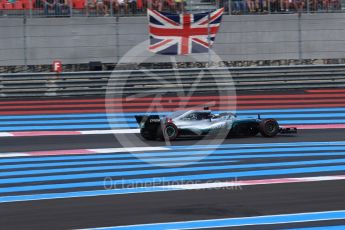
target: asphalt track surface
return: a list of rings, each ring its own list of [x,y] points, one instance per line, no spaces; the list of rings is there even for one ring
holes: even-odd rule
[[[188,191],[174,191],[117,195],[30,201],[4,203],[0,204],[0,226],[6,226],[5,229],[64,229],[87,228],[152,223],[237,217],[241,217],[297,213],[324,211],[343,210],[345,206],[345,181],[331,181],[266,185],[257,185],[239,188],[208,189]],[[118,144],[111,135],[96,135],[94,136],[80,136],[71,138],[67,136],[53,137],[35,137],[35,143],[32,137],[4,138],[0,139],[7,144],[1,146],[1,152],[31,150],[56,149],[61,146],[67,149],[109,147],[118,147]],[[303,130],[297,136],[270,138],[270,139],[259,137],[230,139],[224,142],[228,144],[261,143],[280,143],[317,141],[321,142],[340,141],[344,140],[343,134],[345,130],[339,129],[331,130]],[[230,229],[261,229],[300,228],[310,226],[322,226],[345,225],[345,220],[334,220],[309,223],[299,223],[272,225],[238,227]],[[196,141],[182,140],[174,143],[174,145],[193,145]],[[261,159],[251,159],[250,163],[260,163]],[[309,160],[325,159],[318,157],[314,157]],[[278,162],[273,158],[266,162]],[[316,173],[316,175],[328,175],[328,173]],[[326,159],[338,159],[333,156]],[[288,161],[297,160],[293,158]],[[12,147],[16,143],[16,147]]]
[[[105,188],[96,182],[103,180],[105,176],[127,180],[143,180],[148,177],[155,178],[166,178],[181,177],[202,183],[206,181],[205,176],[211,175],[212,180],[222,182],[263,180],[267,182],[271,179],[321,177],[345,175],[345,129],[303,129],[296,135],[268,138],[258,137],[228,139],[219,147],[214,147],[214,152],[194,164],[175,167],[169,171],[169,167],[162,167],[136,162],[136,157],[127,152],[99,154],[67,154],[77,149],[121,148],[127,143],[119,143],[114,135],[101,135],[0,137],[0,153],[15,153],[19,152],[63,150],[64,154],[56,156],[13,157],[0,159],[0,229],[69,229],[90,228],[142,224],[210,220],[222,218],[242,218],[275,215],[322,212],[345,210],[345,180],[322,180],[294,183],[255,184],[248,186],[230,186],[226,187],[186,190],[174,190],[126,193],[102,195],[96,192],[93,196],[82,196],[84,191],[99,191]],[[223,229],[306,229],[319,227],[345,229],[345,214],[340,214],[341,218],[330,218],[271,224],[243,225]],[[185,156],[192,157],[199,152],[204,151],[209,140],[178,140],[164,150],[141,152],[157,158],[166,160],[168,166],[170,159],[175,158],[181,163]],[[75,192],[82,195],[43,199],[45,194],[69,194]],[[95,183],[91,186],[73,186],[58,188],[57,185],[73,185],[73,183]],[[163,146],[164,142],[153,141],[146,143],[153,147]],[[11,108],[3,109],[3,116],[10,115]],[[345,118],[342,113],[338,113],[338,125]],[[121,134],[130,139],[139,136],[136,134]],[[343,109],[343,105],[339,103],[330,108]],[[114,166],[129,167],[125,170],[114,169]],[[158,186],[169,184],[165,181],[158,181]],[[35,108],[31,112],[37,114],[39,109]],[[49,190],[43,189],[45,185],[51,186]],[[146,226],[146,229],[154,229],[154,226]],[[24,196],[33,196],[25,201]],[[117,163],[124,159],[126,163]],[[71,171],[80,168],[80,172]],[[141,173],[148,169],[148,174]],[[144,229],[144,225],[137,229]]]
[[[107,135],[60,136],[21,137],[5,137],[1,138],[0,152],[22,152],[31,151],[54,150],[79,149],[90,148],[114,148],[126,146],[126,142],[119,143],[119,142],[114,135]],[[345,141],[345,129],[324,129],[322,130],[299,130],[297,135],[280,135],[274,138],[264,138],[259,135],[255,137],[235,138],[221,140],[224,144],[239,143],[237,144],[258,143],[277,143],[281,142],[322,141]],[[168,143],[172,145],[184,145],[188,146],[196,144],[206,144],[210,141],[206,139],[197,140],[188,139],[180,140],[182,139]],[[160,141],[145,141],[145,144],[152,146],[163,146],[167,143]],[[122,134],[130,140],[134,135],[138,138],[140,138],[139,134],[126,134]],[[144,144],[139,142],[138,147]]]

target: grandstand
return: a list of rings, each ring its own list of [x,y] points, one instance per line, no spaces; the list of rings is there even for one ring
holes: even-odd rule
[[[183,11],[194,12],[206,11],[221,7],[224,7],[227,14],[267,14],[304,12],[308,13],[317,12],[341,12],[344,4],[344,0],[304,0],[302,1],[274,0],[188,0],[181,4],[179,0],[98,0],[31,0],[0,0],[0,16],[7,17],[26,16],[31,17],[44,16],[53,17],[94,16],[137,16],[144,15],[147,7],[163,11],[172,12],[179,12]]]

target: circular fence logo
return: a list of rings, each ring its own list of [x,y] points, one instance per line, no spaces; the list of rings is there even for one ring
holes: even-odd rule
[[[236,90],[230,72],[227,68],[218,67],[213,65],[222,62],[221,58],[213,52],[183,56],[158,55],[147,51],[149,41],[145,41],[130,49],[118,62],[118,67],[114,69],[109,80],[106,91],[106,110],[108,122],[119,144],[130,151],[134,156],[146,162],[157,166],[170,167],[193,164],[202,160],[214,151],[227,137],[226,132],[217,132],[217,124],[212,124],[212,118],[195,119],[186,117],[185,122],[175,122],[170,118],[183,114],[212,110],[212,115],[217,114],[236,111]],[[140,117],[154,115],[149,118],[154,122],[160,123],[161,135],[155,136],[154,140],[147,140],[140,132]],[[159,63],[172,65],[173,69],[152,69],[152,63]],[[164,119],[170,119],[177,129],[177,134],[175,130],[163,125]],[[123,70],[123,65],[141,66],[139,69]],[[213,63],[207,67],[194,67],[200,63]],[[195,66],[191,68],[178,68],[182,65],[187,65],[191,63]],[[177,135],[176,140],[171,141],[171,135]],[[209,132],[211,124],[214,131]],[[208,135],[204,135],[207,130]]]

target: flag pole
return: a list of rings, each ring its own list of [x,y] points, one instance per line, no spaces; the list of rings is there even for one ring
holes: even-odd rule
[[[211,18],[210,16],[210,12],[208,12],[208,67],[210,67],[211,63],[211,55],[210,50],[211,44],[210,29],[210,18]]]

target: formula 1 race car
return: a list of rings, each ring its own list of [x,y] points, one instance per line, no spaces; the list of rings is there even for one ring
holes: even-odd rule
[[[227,137],[238,137],[255,136],[259,133],[265,137],[273,137],[280,133],[281,134],[286,134],[297,133],[297,128],[292,127],[288,128],[280,127],[275,119],[261,119],[259,114],[257,118],[237,118],[236,114],[230,113],[212,114],[211,111],[207,108],[204,110],[177,111],[167,116],[161,117],[158,115],[147,115],[143,116],[139,115],[135,116],[137,122],[140,128],[140,133],[143,138],[150,140],[160,139],[173,140],[180,137],[186,137],[214,135],[222,133]]]

